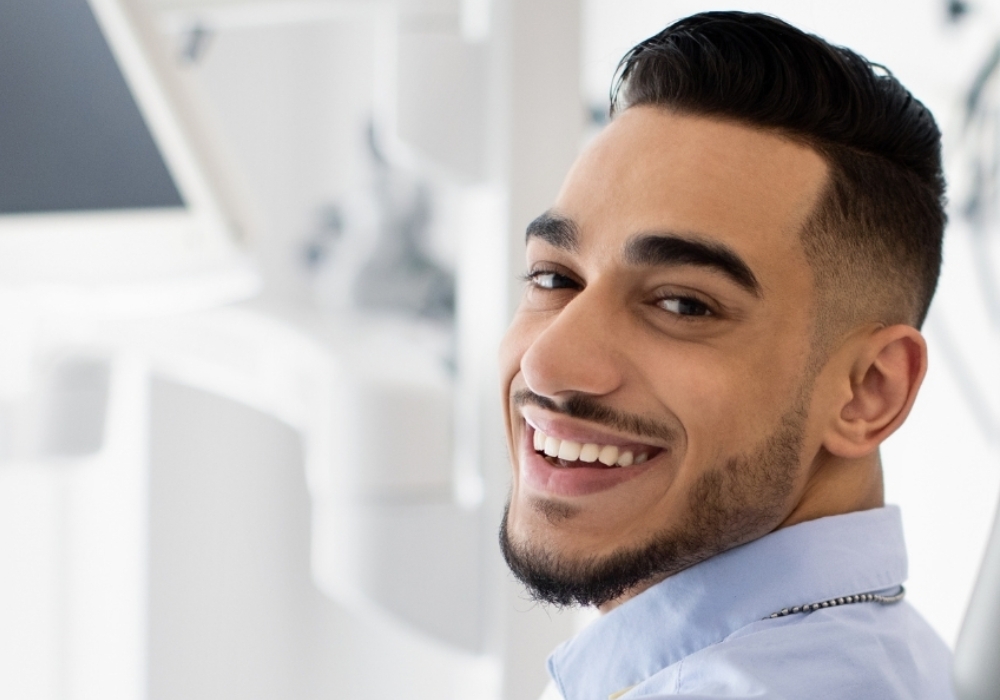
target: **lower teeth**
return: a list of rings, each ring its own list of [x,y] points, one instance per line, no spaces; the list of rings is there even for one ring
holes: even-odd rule
[[[608,469],[617,468],[621,465],[618,464],[606,465],[598,461],[591,463],[583,462],[579,460],[571,461],[567,461],[559,458],[546,455],[542,452],[537,452],[542,456],[551,464],[555,466],[567,468],[587,467]]]

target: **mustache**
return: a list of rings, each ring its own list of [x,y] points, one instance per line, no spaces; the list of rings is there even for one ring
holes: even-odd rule
[[[512,394],[511,398],[516,407],[531,405],[569,417],[593,422],[620,432],[628,433],[636,436],[648,438],[671,445],[678,440],[678,431],[670,427],[637,415],[627,413],[608,407],[585,395],[576,394],[561,402],[557,402],[549,398],[537,394],[528,389],[519,389]]]

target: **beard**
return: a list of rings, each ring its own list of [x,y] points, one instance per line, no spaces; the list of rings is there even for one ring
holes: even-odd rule
[[[799,467],[806,417],[806,400],[804,391],[780,421],[776,429],[751,452],[732,457],[700,476],[687,496],[688,514],[685,522],[657,533],[640,545],[621,549],[609,555],[572,560],[537,543],[513,540],[508,525],[510,502],[509,498],[500,529],[501,550],[510,569],[536,601],[563,607],[572,605],[601,606],[645,585],[667,577],[724,551],[757,538],[776,528],[786,515],[787,502]],[[556,502],[543,502],[538,505],[543,510],[572,510]],[[552,513],[553,518],[572,517],[568,513]]]

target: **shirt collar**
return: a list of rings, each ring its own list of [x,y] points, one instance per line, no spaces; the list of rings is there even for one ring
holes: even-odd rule
[[[739,629],[784,608],[897,586],[906,580],[907,566],[899,508],[889,507],[822,518],[788,527],[727,551],[676,574],[640,594],[594,621],[574,638],[558,647],[549,658],[549,671],[566,700],[602,699],[617,691],[640,682],[690,654],[721,641]]]

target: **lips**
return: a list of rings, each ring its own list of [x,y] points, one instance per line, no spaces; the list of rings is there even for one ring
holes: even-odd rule
[[[663,452],[662,448],[639,444],[612,444],[559,438],[545,433],[525,422],[521,448],[521,475],[525,484],[532,489],[551,495],[569,497],[589,495],[613,488],[640,475],[648,469],[650,461]]]

